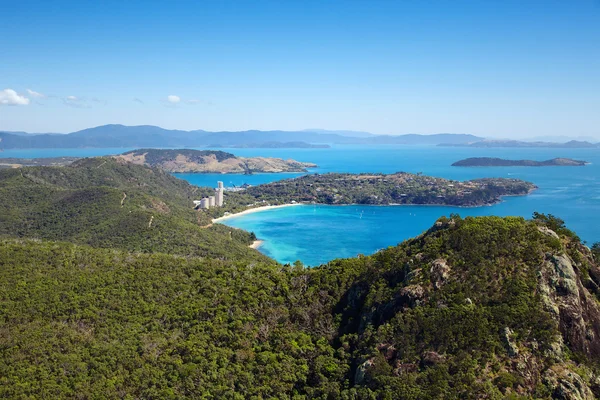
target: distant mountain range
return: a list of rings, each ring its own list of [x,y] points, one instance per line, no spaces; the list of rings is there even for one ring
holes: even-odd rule
[[[201,130],[186,131],[182,130],[170,130],[148,125],[136,126],[112,125],[104,125],[67,134],[46,133],[36,134],[24,132],[0,132],[0,149],[27,148],[68,148],[91,147],[137,147],[156,148],[207,147],[240,148],[248,147],[267,148],[310,148],[316,145],[341,144],[377,144],[381,145],[394,144],[420,144],[450,146],[489,147],[552,147],[567,148],[600,147],[600,144],[573,140],[565,143],[520,141],[512,140],[492,140],[468,134],[443,133],[427,135],[415,134],[393,135],[377,135],[360,131],[309,129],[297,131],[261,131],[257,130],[212,132]]]
[[[180,130],[169,130],[154,126],[104,125],[67,134],[28,134],[24,132],[0,132],[0,148],[6,149],[19,148],[67,148],[90,147],[203,147],[217,144],[222,147],[305,147],[309,144],[445,144],[455,145],[467,144],[483,140],[483,138],[467,134],[447,134],[421,135],[413,134],[393,136],[389,135],[375,135],[365,132],[316,130],[290,131],[261,131],[255,130],[232,132],[212,132],[201,130],[186,131]]]

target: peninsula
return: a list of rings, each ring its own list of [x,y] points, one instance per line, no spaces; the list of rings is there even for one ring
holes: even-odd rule
[[[238,157],[228,152],[209,150],[177,149],[173,150],[155,149],[138,149],[114,156],[118,161],[159,168],[171,173],[241,173],[245,174],[260,173],[307,172],[307,168],[316,168],[317,164],[296,161],[291,159],[285,160],[278,158],[256,157],[248,158]]]
[[[452,164],[452,166],[465,167],[489,167],[522,166],[532,167],[553,166],[584,166],[589,163],[581,160],[576,160],[568,158],[556,158],[544,161],[524,160],[511,160],[498,158],[482,157],[476,157],[474,158],[469,158],[458,161]]]
[[[537,188],[534,184],[517,179],[489,178],[466,181],[458,181],[415,174],[401,172],[393,174],[343,174],[339,173],[321,174],[314,174],[251,187],[241,192],[227,194],[225,201],[226,205],[221,212],[237,212],[247,209],[249,205],[253,207],[299,203],[342,205],[353,204],[388,205],[429,205],[474,206],[490,205],[499,202],[502,196],[525,195]]]

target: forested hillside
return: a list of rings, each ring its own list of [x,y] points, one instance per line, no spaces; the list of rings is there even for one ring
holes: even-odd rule
[[[179,256],[161,253],[145,254],[66,243],[21,239],[4,239],[0,246],[0,396],[7,398],[272,398],[390,399],[539,398],[584,399],[599,395],[598,372],[600,349],[599,267],[592,252],[556,218],[537,214],[534,220],[491,217],[441,219],[425,234],[370,256],[335,261],[312,270],[247,259],[229,260]]]
[[[212,189],[195,187],[161,170],[119,162],[111,158],[81,159],[66,167],[37,167],[0,170],[0,235],[70,241],[76,243],[106,248],[115,248],[139,252],[160,252],[183,255],[206,256],[229,259],[266,259],[257,252],[247,248],[254,238],[249,233],[220,225],[210,226],[210,218],[193,210],[193,199],[214,193]]]

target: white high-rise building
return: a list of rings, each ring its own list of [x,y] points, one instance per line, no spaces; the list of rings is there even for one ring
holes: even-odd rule
[[[214,196],[210,196],[209,198],[208,196],[209,206],[210,207],[215,207],[216,203],[216,197]]]
[[[200,208],[203,209],[208,209],[209,207],[209,199],[207,198],[203,198],[200,202]]]
[[[223,206],[224,196],[224,190],[223,183],[222,181],[218,181],[218,188],[215,189],[216,206],[222,207]]]

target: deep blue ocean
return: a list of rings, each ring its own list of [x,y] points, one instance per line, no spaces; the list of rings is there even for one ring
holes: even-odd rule
[[[284,263],[300,260],[305,264],[313,266],[341,257],[350,257],[360,254],[369,254],[417,235],[429,228],[440,216],[458,212],[461,216],[494,215],[515,215],[529,218],[534,211],[553,214],[565,220],[568,226],[590,244],[600,240],[600,149],[484,149],[426,146],[363,146],[346,145],[323,149],[231,149],[232,153],[241,156],[261,156],[287,158],[316,163],[319,167],[309,172],[325,173],[330,172],[376,172],[389,173],[404,171],[460,180],[487,177],[512,177],[534,182],[540,189],[527,196],[506,198],[498,205],[470,208],[423,206],[299,206],[264,211],[225,220],[225,224],[254,232],[264,243],[260,251]],[[501,167],[469,168],[451,167],[452,163],[463,158],[480,157],[545,160],[556,157],[567,157],[588,161],[592,164],[582,167]],[[292,174],[222,175],[217,174],[174,174],[196,185],[214,187],[219,179],[227,186],[264,183],[302,175]],[[9,150],[0,153],[0,157],[22,157],[91,156],[120,153],[129,149],[55,149]]]

